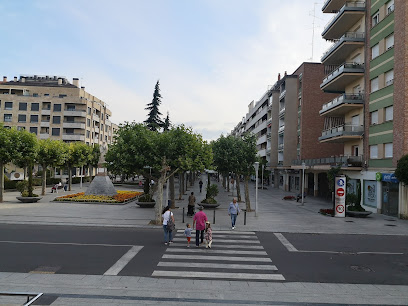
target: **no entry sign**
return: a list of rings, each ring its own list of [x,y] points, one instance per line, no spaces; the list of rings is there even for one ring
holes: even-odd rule
[[[344,190],[343,188],[338,188],[336,192],[336,194],[340,197],[344,196],[345,191]]]
[[[335,180],[335,217],[345,217],[345,199],[346,193],[345,189],[346,185],[346,177],[344,176],[337,176]]]

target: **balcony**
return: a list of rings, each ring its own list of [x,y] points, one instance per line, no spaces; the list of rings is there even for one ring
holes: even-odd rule
[[[66,134],[66,133],[62,135],[62,140],[75,141],[85,141],[85,136],[80,134]]]
[[[94,120],[98,122],[100,122],[100,118],[97,114],[93,114],[93,120]]]
[[[284,133],[285,126],[283,125],[279,127],[278,132],[280,134]]]
[[[284,117],[285,113],[285,107],[282,107],[279,112],[279,118]]]
[[[80,117],[84,117],[85,119],[86,115],[86,111],[78,110],[64,110],[64,111],[63,115],[66,116]]]
[[[48,121],[42,121],[40,124],[41,127],[50,127],[50,122]]]
[[[343,167],[362,167],[363,162],[363,158],[360,154],[360,156],[338,156],[323,158],[316,159],[296,160],[292,161],[292,165],[298,166],[302,166],[303,161],[307,167],[322,165],[338,166],[339,165]]]
[[[95,132],[97,133],[101,132],[100,131],[99,127],[95,126],[94,129]]]
[[[42,139],[48,139],[49,137],[49,133],[40,133],[39,138]]]
[[[364,17],[365,13],[365,8],[366,4],[362,1],[351,1],[345,3],[340,9],[336,15],[332,18],[326,26],[322,34],[322,37],[327,40],[339,39],[350,27],[357,23],[360,19]]]
[[[331,101],[323,105],[321,110],[318,112],[322,116],[342,116],[347,113],[355,109],[362,108],[364,107],[364,94],[342,94]]]
[[[284,149],[284,143],[280,143],[279,145],[278,143],[278,151],[283,151]]]
[[[324,78],[322,83],[320,86],[321,89],[326,92],[339,93],[343,93],[345,89],[346,85],[358,80],[364,76],[364,63],[344,63],[337,67],[329,74]]]
[[[105,123],[107,126],[111,126],[111,124],[112,124],[110,120],[106,119],[105,122]]]
[[[267,139],[270,140],[271,138],[271,132],[267,132]]]
[[[99,138],[97,137],[94,138],[94,143],[98,144],[99,142]]]
[[[75,122],[63,122],[63,128],[70,128],[85,129],[85,123]]]
[[[344,7],[345,0],[326,0],[322,8],[322,12],[325,13],[336,13],[340,10],[343,5]]]
[[[326,65],[332,65],[342,63],[345,61],[350,54],[359,48],[363,47],[365,42],[365,33],[357,32],[346,32],[340,39],[336,40],[334,44],[324,53],[321,59],[322,63]]]
[[[345,124],[326,130],[324,130],[321,137],[319,137],[319,142],[326,142],[343,143],[348,141],[361,139],[364,133],[364,127],[361,125],[357,125]]]
[[[285,97],[286,93],[286,89],[282,91],[279,96],[279,100],[281,100]]]
[[[49,109],[42,109],[41,111],[41,115],[50,115],[51,114],[51,110]]]

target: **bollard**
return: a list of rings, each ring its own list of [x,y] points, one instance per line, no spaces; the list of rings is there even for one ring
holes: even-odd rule
[[[214,208],[213,217],[213,224],[215,224],[215,210]]]
[[[182,223],[186,222],[184,220],[184,218],[185,208],[183,207],[182,219]]]
[[[247,211],[245,209],[244,211],[244,225],[246,225],[246,215]]]

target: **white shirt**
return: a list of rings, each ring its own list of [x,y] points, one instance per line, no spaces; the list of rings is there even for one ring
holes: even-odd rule
[[[169,219],[172,214],[173,216],[173,213],[172,212],[168,210],[169,211],[167,211],[162,215],[163,219],[163,225],[167,225]]]

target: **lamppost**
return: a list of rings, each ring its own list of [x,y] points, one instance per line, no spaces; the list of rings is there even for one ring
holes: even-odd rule
[[[262,191],[264,189],[263,184],[264,186],[264,165],[262,165]]]
[[[303,171],[302,176],[302,203],[301,201],[302,205],[301,203],[302,207],[304,204],[304,194],[305,186],[304,188],[305,180],[305,164],[306,163],[302,162],[302,173]]]
[[[256,187],[255,204],[255,217],[259,216],[258,215],[258,174],[259,166],[259,162],[255,162],[254,165],[255,170],[256,174]]]

